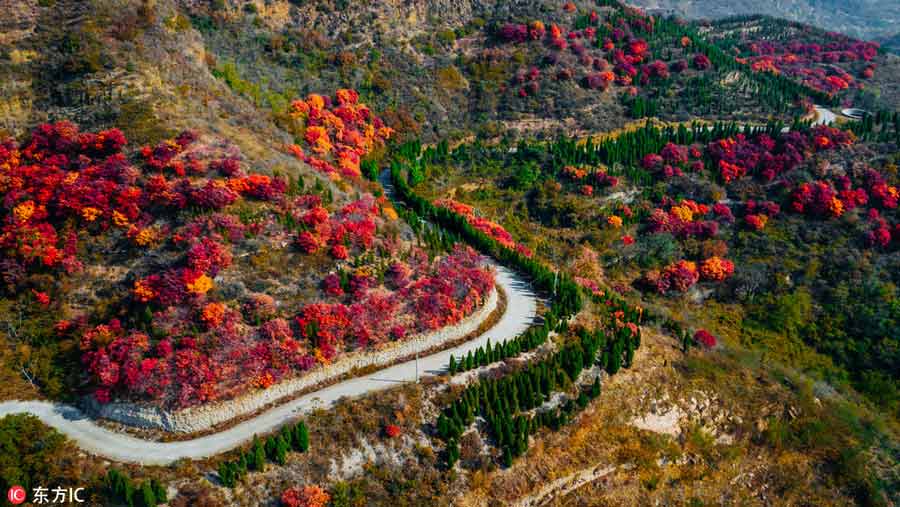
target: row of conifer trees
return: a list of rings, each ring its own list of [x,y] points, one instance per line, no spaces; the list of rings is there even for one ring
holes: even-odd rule
[[[111,498],[118,503],[132,507],[155,507],[159,504],[167,502],[167,493],[165,489],[155,478],[136,484],[125,474],[114,468],[110,468],[107,472],[105,483]]]
[[[452,467],[459,457],[458,441],[461,436],[479,414],[486,421],[493,442],[501,451],[503,463],[507,466],[528,448],[528,436],[545,427],[555,430],[566,424],[580,410],[600,394],[600,376],[596,377],[593,383],[577,387],[578,394],[551,408],[541,408],[555,393],[566,390],[577,381],[583,369],[597,365],[611,375],[632,364],[634,352],[640,345],[640,328],[624,326],[612,331],[600,330],[593,332],[583,329],[557,352],[544,359],[533,362],[518,370],[502,377],[481,380],[468,387],[441,412],[436,424],[436,433],[447,445],[446,457],[448,466]]]
[[[220,464],[218,470],[219,478],[224,486],[233,487],[250,471],[264,471],[267,461],[282,465],[286,463],[287,453],[291,451],[303,453],[309,449],[309,435],[307,427],[302,420],[293,425],[285,425],[278,434],[271,435],[263,441],[254,436],[252,445],[247,451],[241,452],[237,458]]]
[[[532,326],[523,333],[510,340],[506,340],[495,345],[488,341],[485,347],[479,347],[473,352],[469,351],[467,355],[457,359],[451,354],[448,371],[450,375],[470,370],[509,358],[518,356],[519,354],[533,350],[546,342],[552,329],[560,332],[566,328],[566,324],[557,320],[554,315],[545,315],[543,324],[538,326]]]

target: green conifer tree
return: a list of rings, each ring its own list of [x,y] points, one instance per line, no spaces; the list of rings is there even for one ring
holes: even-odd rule
[[[299,421],[296,426],[295,434],[296,442],[294,449],[302,453],[307,451],[309,448],[309,433],[304,421]]]
[[[141,484],[138,506],[143,507],[156,507],[157,501],[150,483],[149,481],[146,481]]]

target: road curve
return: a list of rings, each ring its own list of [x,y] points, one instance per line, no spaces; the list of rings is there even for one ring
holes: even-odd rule
[[[825,107],[818,105],[814,106],[816,113],[816,119],[813,123],[813,125],[823,124],[824,125],[829,125],[833,123],[836,119],[836,115],[829,109]]]
[[[314,409],[325,407],[344,397],[354,397],[381,390],[415,379],[417,368],[416,361],[412,360],[366,375],[343,381],[272,408],[258,415],[220,432],[189,440],[173,442],[158,442],[148,441],[101,427],[78,409],[69,405],[40,401],[12,401],[0,402],[0,417],[17,413],[30,413],[67,436],[85,451],[117,461],[150,465],[166,465],[180,459],[201,459],[230,450],[251,439],[254,434],[264,434],[275,430],[286,422]],[[489,339],[494,343],[511,338],[524,331],[534,322],[537,309],[537,299],[529,284],[504,267],[497,266],[497,284],[505,291],[507,298],[506,310],[498,322],[482,335],[457,347],[423,357],[418,360],[419,375],[433,375],[446,370],[451,354],[459,357],[484,345]]]

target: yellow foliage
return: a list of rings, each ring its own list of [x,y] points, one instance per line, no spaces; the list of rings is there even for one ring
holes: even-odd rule
[[[187,284],[187,290],[192,293],[199,295],[203,295],[205,294],[214,287],[214,283],[212,279],[205,274],[199,277],[194,281]]]
[[[88,222],[92,222],[96,220],[102,213],[102,211],[96,208],[90,207],[86,207],[81,210],[82,218]]]

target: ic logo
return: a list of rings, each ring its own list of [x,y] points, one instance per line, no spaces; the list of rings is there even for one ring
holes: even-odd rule
[[[27,495],[25,489],[18,485],[16,485],[11,487],[8,491],[7,498],[10,503],[14,505],[18,505],[24,503]]]

